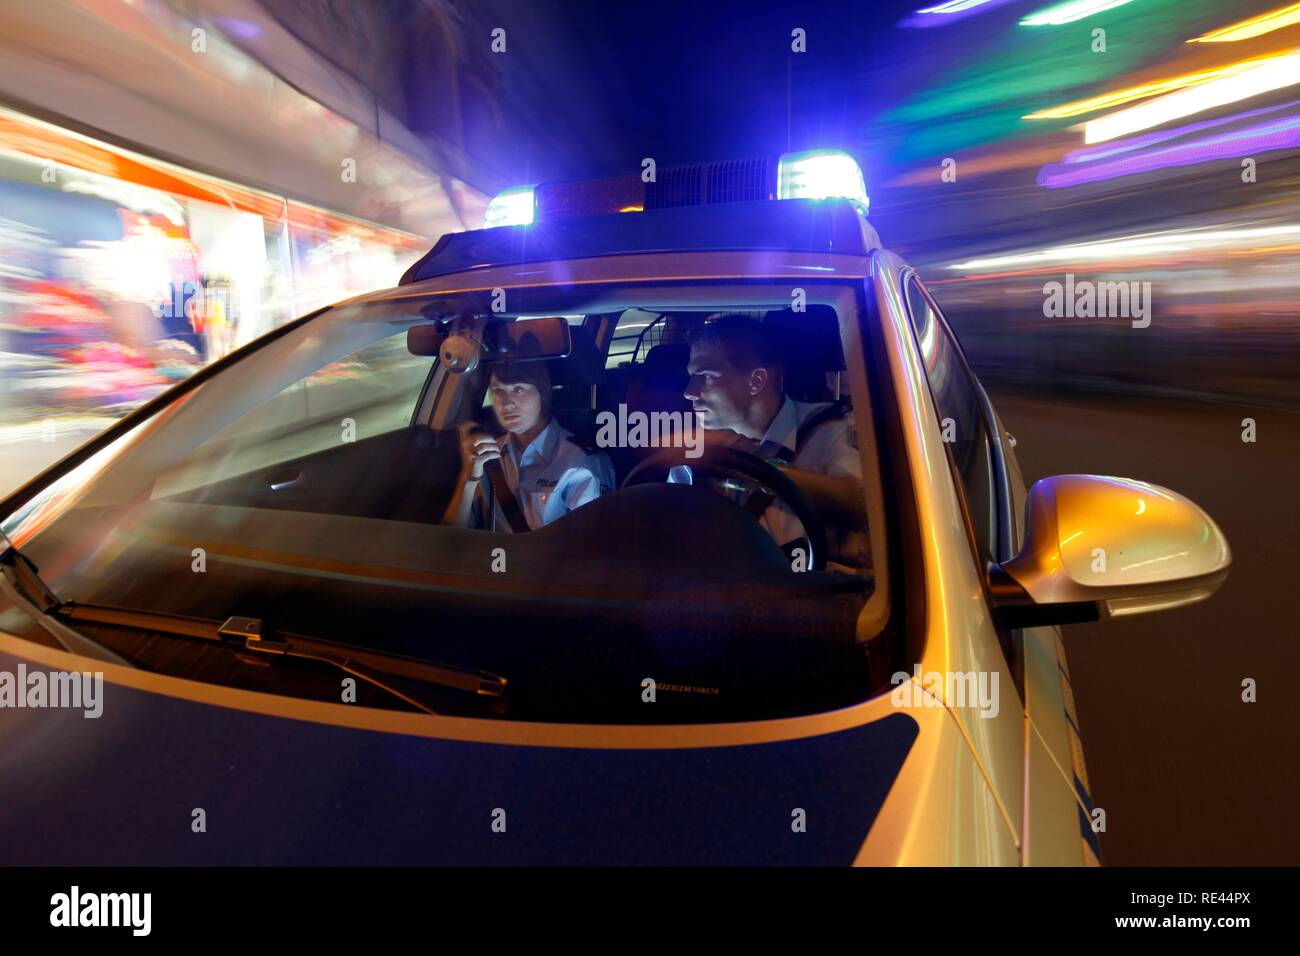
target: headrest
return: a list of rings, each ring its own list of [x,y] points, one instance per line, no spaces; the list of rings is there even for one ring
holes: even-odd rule
[[[647,353],[644,361],[642,379],[647,387],[658,388],[684,388],[688,379],[686,369],[689,358],[689,346],[683,342],[676,343],[662,343],[651,348]]]
[[[833,308],[825,305],[810,305],[805,312],[797,313],[790,309],[767,312],[763,324],[771,328],[785,355],[787,368],[812,373],[844,370],[845,366],[837,318]]]
[[[574,325],[570,327],[572,348],[568,358],[548,360],[547,366],[554,385],[577,385],[584,386],[598,383],[602,380],[604,371],[600,355],[588,330],[582,326]]]

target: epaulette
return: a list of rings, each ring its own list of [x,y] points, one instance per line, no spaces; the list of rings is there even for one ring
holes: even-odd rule
[[[597,446],[593,444],[584,442],[580,440],[573,433],[566,436],[566,440],[571,442],[584,451],[587,455],[592,455],[596,454],[602,450]]]

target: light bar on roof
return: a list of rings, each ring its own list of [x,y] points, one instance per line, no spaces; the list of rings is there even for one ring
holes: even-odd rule
[[[762,201],[775,199],[848,199],[865,215],[869,202],[861,169],[851,154],[835,148],[785,153],[774,164],[771,154],[744,160],[733,160],[659,169],[659,179],[648,185],[635,173],[593,180],[567,181],[515,187],[499,192],[490,202],[484,216],[484,228],[527,225],[541,221],[727,202]]]
[[[514,225],[528,225],[533,223],[535,219],[534,186],[519,186],[507,189],[497,194],[490,202],[485,212],[484,221],[484,228]]]
[[[869,201],[861,169],[854,158],[842,150],[825,149],[783,154],[780,158],[778,169],[777,199],[817,199],[844,198],[858,203],[864,212],[869,208]]]

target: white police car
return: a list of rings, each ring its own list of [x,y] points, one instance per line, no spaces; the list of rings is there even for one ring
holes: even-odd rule
[[[1209,596],[1228,573],[1229,548],[1211,519],[1177,493],[1135,481],[1079,475],[1044,480],[1026,494],[1004,431],[942,314],[914,272],[878,242],[857,165],[844,153],[822,152],[660,171],[657,177],[514,190],[491,205],[492,228],[443,237],[394,289],[343,302],[280,328],[170,389],[0,503],[0,727],[0,839],[7,863],[564,864],[1077,864],[1097,861],[1097,843],[1065,658],[1055,624],[1168,608]],[[618,487],[535,530],[450,528],[441,521],[460,471],[459,430],[479,420],[492,368],[521,360],[547,363],[554,419],[613,461]],[[691,445],[684,394],[691,336],[719,312],[750,317],[780,342],[785,394],[820,410],[858,454],[848,505],[806,472],[748,446]],[[774,501],[798,518],[798,540],[776,541],[753,501]],[[103,675],[94,713],[72,698],[72,671]],[[186,824],[197,805],[222,838],[194,841]]]

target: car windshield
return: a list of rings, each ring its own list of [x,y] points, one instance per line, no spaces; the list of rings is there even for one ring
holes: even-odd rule
[[[859,289],[828,284],[791,309],[788,288],[679,286],[536,290],[519,303],[503,303],[504,290],[453,297],[394,291],[327,309],[262,339],[140,413],[94,455],[31,493],[0,524],[62,601],[216,621],[253,617],[265,628],[498,674],[509,684],[507,698],[479,714],[471,701],[457,712],[495,718],[584,722],[673,722],[753,719],[822,711],[856,702],[875,690],[898,639],[887,598],[883,514]],[[309,687],[254,674],[264,663],[205,666],[190,641],[117,624],[77,622],[78,628],[147,670],[338,702],[338,674]],[[374,705],[406,707],[397,697]]]

